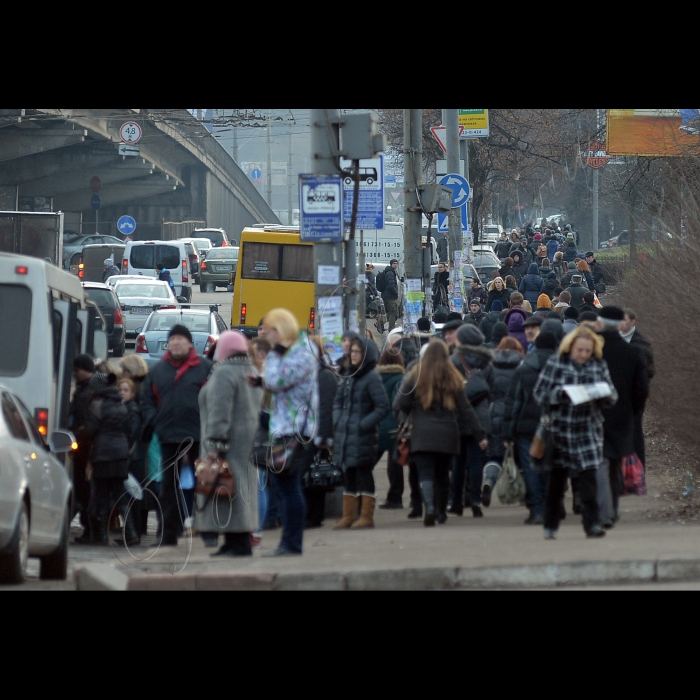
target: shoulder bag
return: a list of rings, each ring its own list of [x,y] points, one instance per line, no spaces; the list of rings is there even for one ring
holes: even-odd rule
[[[395,462],[401,466],[406,466],[409,464],[410,452],[410,440],[412,428],[412,420],[410,414],[406,420],[398,427],[396,434],[396,445],[393,457]]]
[[[546,415],[543,415],[540,420],[537,430],[532,441],[529,453],[532,458],[538,460],[542,460],[545,456],[548,445],[550,441],[550,417]]]
[[[515,505],[525,498],[527,490],[526,485],[515,460],[514,455],[514,448],[511,446],[507,448],[502,467],[501,473],[496,484],[496,492],[500,502],[504,505]]]
[[[299,442],[296,437],[285,436],[274,439],[271,444],[268,467],[272,473],[278,475],[283,474],[291,476],[295,471],[297,466],[292,459]]]
[[[331,451],[326,450],[317,450],[313,463],[303,476],[303,484],[304,488],[309,488],[313,487],[331,490],[344,484],[344,478],[342,470],[335,465]]]
[[[195,463],[195,493],[207,497],[200,511],[204,510],[212,499],[219,497],[230,499],[236,495],[236,488],[234,476],[228,462],[220,457],[214,458],[208,457],[204,459],[198,459]]]

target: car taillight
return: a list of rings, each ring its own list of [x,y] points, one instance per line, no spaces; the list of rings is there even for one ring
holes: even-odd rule
[[[216,343],[216,339],[210,335],[208,338],[204,348],[203,354],[207,354],[210,350],[212,346]]]
[[[117,307],[114,311],[114,325],[123,325],[123,317],[121,311],[119,307]]]
[[[206,262],[202,262],[200,268],[202,270],[206,270]]]
[[[166,310],[179,308],[177,306],[169,305],[158,306],[160,310]]]
[[[183,259],[182,264],[182,276],[183,282],[187,282],[188,280],[188,261]]]
[[[48,409],[42,408],[37,408],[35,411],[35,418],[37,426],[39,432],[42,436],[46,436],[48,432],[48,425],[49,413]]]
[[[80,263],[78,267],[79,267],[78,275],[80,279],[84,278],[84,263]]]
[[[125,271],[128,271],[128,266],[129,264],[128,259],[123,259],[122,266],[122,273],[125,273]]]
[[[21,275],[27,275],[28,273],[28,268],[25,266],[16,266],[15,269],[15,273]]]
[[[247,311],[247,304],[243,303],[245,304],[241,304],[240,320],[240,324],[241,326],[245,326]]]
[[[136,342],[135,353],[148,354],[148,351],[146,343],[146,339],[145,334],[140,334],[137,338]]]
[[[223,241],[221,245],[221,247],[228,247],[228,243],[225,241]]]
[[[309,329],[311,330],[315,330],[315,314],[316,316],[315,308],[312,307],[310,311],[309,324]]]

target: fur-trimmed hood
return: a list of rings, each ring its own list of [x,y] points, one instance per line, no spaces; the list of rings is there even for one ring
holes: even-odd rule
[[[375,368],[378,374],[382,375],[387,374],[401,374],[405,375],[406,371],[404,367],[400,365],[382,365]]]
[[[493,362],[494,355],[493,351],[483,346],[463,345],[455,348],[454,352],[463,356],[469,366],[476,369],[483,369]]]

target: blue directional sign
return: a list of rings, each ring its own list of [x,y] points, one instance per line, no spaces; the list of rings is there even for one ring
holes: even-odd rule
[[[449,222],[448,215],[438,213],[438,231],[441,233],[449,233]],[[468,232],[468,217],[467,204],[465,203],[461,208],[461,225],[462,233]]]
[[[130,216],[122,216],[117,223],[117,227],[120,233],[124,235],[128,235],[133,234],[136,228],[136,221]]]
[[[262,171],[259,169],[255,169],[251,171],[250,175],[252,180],[258,180],[262,178]]]
[[[449,187],[453,190],[452,208],[459,208],[466,204],[469,198],[470,192],[470,186],[468,182],[463,176],[456,174],[449,174],[440,179],[439,184]]]
[[[94,194],[91,199],[91,205],[92,209],[96,211],[100,209],[102,203],[102,199],[101,198],[98,194]]]
[[[299,178],[300,204],[300,225],[301,241],[306,242],[324,241],[329,242],[342,242],[343,236],[342,181],[340,175],[309,175],[301,174]]]
[[[384,229],[385,203],[385,177],[384,154],[377,158],[373,159],[360,160],[360,186],[356,230],[362,230]],[[349,226],[351,222],[354,197],[354,181],[351,177],[346,175],[343,179],[345,224]],[[341,158],[341,167],[345,170],[351,170],[352,162]]]

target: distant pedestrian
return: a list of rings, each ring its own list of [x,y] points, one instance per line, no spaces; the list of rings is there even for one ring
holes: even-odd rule
[[[112,258],[109,258],[104,260],[103,266],[104,265],[102,278],[102,282],[106,283],[107,279],[113,276],[117,276],[121,274],[121,271],[116,267]]]
[[[391,332],[395,327],[400,314],[399,303],[399,284],[398,271],[399,261],[395,259],[390,261],[390,266],[384,271],[385,285],[382,297],[386,310],[388,325],[388,331]]]

